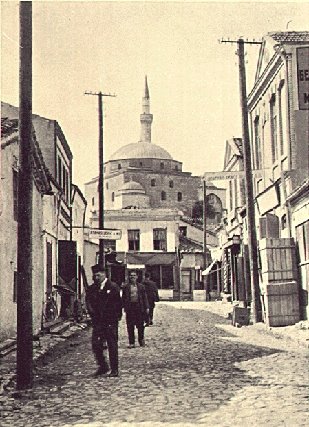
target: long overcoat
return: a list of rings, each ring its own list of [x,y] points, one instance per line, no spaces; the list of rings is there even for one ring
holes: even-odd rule
[[[98,327],[104,325],[109,325],[114,324],[121,320],[122,314],[122,302],[118,285],[108,279],[103,289],[101,291],[99,286],[95,284],[91,285],[87,290],[86,297],[87,308],[92,320],[93,327]]]

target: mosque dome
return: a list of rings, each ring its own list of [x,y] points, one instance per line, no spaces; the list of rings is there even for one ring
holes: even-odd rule
[[[116,160],[139,159],[156,159],[169,160],[173,160],[172,157],[166,150],[159,146],[149,142],[143,142],[139,141],[141,142],[127,144],[119,149],[112,155],[110,159],[111,161]]]
[[[141,184],[135,181],[130,181],[123,184],[118,191],[122,193],[136,193],[145,194],[145,190]]]

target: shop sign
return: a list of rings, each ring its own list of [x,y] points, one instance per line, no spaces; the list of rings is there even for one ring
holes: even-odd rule
[[[278,187],[275,183],[274,185],[270,186],[256,197],[256,201],[260,215],[263,215],[279,206],[280,204],[280,192]]]
[[[121,239],[122,234],[121,230],[113,229],[89,229],[89,238],[92,239],[114,240],[118,240]]]
[[[208,181],[225,180],[231,180],[237,178],[244,178],[245,176],[245,172],[243,171],[222,171],[218,172],[205,172],[203,176],[204,180]],[[257,178],[262,177],[262,171],[260,170],[252,170],[252,174]]]
[[[309,47],[301,47],[297,49],[297,74],[298,88],[299,110],[309,110]]]

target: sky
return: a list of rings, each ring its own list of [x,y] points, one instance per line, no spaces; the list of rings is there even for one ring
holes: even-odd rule
[[[309,2],[225,2],[117,1],[33,1],[33,113],[58,121],[73,152],[73,182],[84,191],[84,183],[98,175],[98,100],[96,96],[86,96],[83,92],[88,91],[116,94],[116,97],[104,97],[104,160],[108,160],[115,151],[125,145],[140,140],[140,118],[145,74],[148,78],[151,110],[153,115],[152,142],[166,149],[174,159],[183,162],[183,170],[199,176],[208,171],[219,171],[223,169],[224,153],[226,140],[233,137],[241,137],[241,124],[238,77],[238,58],[235,53],[237,45],[219,43],[220,38],[234,40],[240,38],[260,40],[268,31],[309,30]],[[1,100],[18,106],[19,28],[19,2],[1,0]],[[258,44],[246,47],[247,94],[251,91],[259,52]]]

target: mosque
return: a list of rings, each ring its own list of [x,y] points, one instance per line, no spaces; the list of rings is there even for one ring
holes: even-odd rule
[[[193,207],[198,198],[201,181],[200,177],[182,171],[182,163],[176,160],[163,148],[153,143],[151,137],[151,129],[153,116],[150,112],[150,99],[148,85],[146,76],[145,81],[145,91],[142,103],[142,112],[140,116],[141,130],[140,140],[134,143],[130,143],[118,149],[104,165],[104,210],[135,208],[172,208],[181,211],[184,215],[191,216]],[[85,184],[85,194],[91,209],[95,210],[98,205],[97,194],[98,176]]]
[[[201,177],[182,171],[182,162],[176,160],[163,148],[152,142],[151,131],[153,116],[150,111],[150,98],[147,77],[145,77],[145,86],[140,118],[141,132],[139,141],[125,145],[116,151],[104,165],[104,227],[118,229],[123,233],[121,239],[116,241],[105,241],[105,246],[117,252],[117,259],[122,260],[124,269],[119,280],[123,280],[128,269],[135,268],[140,271],[140,279],[146,271],[150,272],[161,290],[165,289],[175,294],[175,290],[185,289],[189,295],[201,278],[200,274],[203,267],[203,228],[193,222],[194,211],[203,201]],[[92,228],[98,228],[98,176],[85,184],[85,197],[87,201],[87,223]],[[208,200],[212,207],[213,218],[208,218],[208,222],[220,222],[224,205],[225,190],[208,185]],[[97,254],[97,243],[88,241],[87,253],[92,252],[91,258]],[[207,245],[216,245],[216,236],[207,229]],[[188,257],[183,257],[180,252],[184,252]]]

